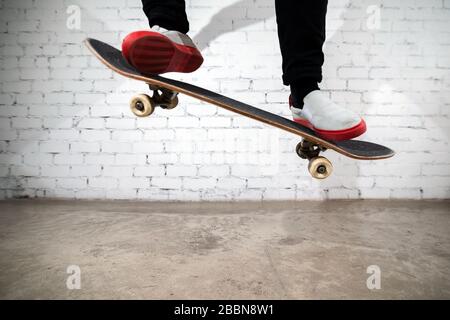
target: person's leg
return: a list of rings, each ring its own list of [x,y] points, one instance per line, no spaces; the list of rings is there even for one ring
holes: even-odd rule
[[[318,89],[318,84],[322,79],[322,67],[324,60],[324,55],[322,49],[325,39],[325,24],[328,0],[275,0],[275,4],[278,28],[278,33],[283,62],[283,81],[285,85],[291,85],[292,98],[295,105],[301,108],[303,105],[303,98],[310,92]]]
[[[366,131],[366,126],[364,121],[361,117],[350,110],[335,103],[319,90],[318,84],[322,79],[322,66],[324,62],[324,54],[322,49],[326,35],[325,24],[328,0],[275,0],[279,39],[283,62],[283,82],[291,87],[291,94],[290,105],[294,121],[312,129],[319,135],[326,139],[333,140],[342,140],[351,139],[360,135]]]
[[[189,24],[186,13],[184,0],[142,0],[143,9],[148,19],[151,28],[156,25],[166,29],[180,32],[186,34],[189,30]]]

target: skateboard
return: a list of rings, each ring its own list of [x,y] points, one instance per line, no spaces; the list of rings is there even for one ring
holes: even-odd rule
[[[312,130],[293,121],[208,90],[194,85],[156,75],[142,74],[129,64],[123,56],[121,51],[101,41],[88,38],[84,42],[90,50],[104,65],[123,76],[148,83],[152,95],[140,94],[133,97],[130,102],[131,111],[138,117],[150,116],[157,106],[166,109],[176,108],[178,101],[178,94],[181,93],[239,114],[292,133],[302,138],[295,149],[298,156],[309,161],[308,169],[313,178],[325,179],[332,173],[333,167],[331,162],[320,154],[328,149],[333,150],[347,157],[359,160],[377,160],[389,158],[395,155],[394,151],[384,146],[369,142],[356,140],[336,141],[329,141],[321,138]]]

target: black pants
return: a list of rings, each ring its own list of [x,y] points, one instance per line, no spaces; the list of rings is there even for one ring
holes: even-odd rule
[[[275,0],[276,17],[278,26],[278,33],[283,62],[283,81],[285,85],[307,81],[321,82],[322,78],[322,67],[324,60],[324,55],[322,49],[323,44],[325,40],[325,20],[327,8],[327,0]],[[185,9],[185,0],[142,0],[144,11],[149,20],[150,26],[158,25],[166,29],[174,30],[184,33],[189,32],[189,25]]]

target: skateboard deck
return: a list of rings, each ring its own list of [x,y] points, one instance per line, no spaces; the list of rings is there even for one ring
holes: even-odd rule
[[[181,93],[264,123],[295,134],[303,138],[302,142],[297,145],[297,153],[300,157],[310,160],[309,169],[314,178],[326,178],[331,174],[332,166],[327,159],[319,156],[320,152],[330,149],[350,158],[361,160],[377,160],[389,158],[395,154],[393,150],[381,145],[369,142],[357,140],[331,141],[322,139],[312,130],[286,118],[274,114],[211,91],[191,84],[155,75],[142,74],[129,64],[123,56],[121,51],[101,41],[89,38],[84,41],[90,50],[104,65],[123,76],[147,83],[153,92],[153,98],[146,95],[138,95],[131,100],[131,109],[137,116],[146,116],[152,113],[155,107],[159,106],[169,109],[175,107],[178,102],[177,94]]]

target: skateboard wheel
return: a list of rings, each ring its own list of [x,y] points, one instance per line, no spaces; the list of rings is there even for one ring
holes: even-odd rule
[[[316,157],[311,159],[309,163],[308,168],[309,171],[312,176],[313,177],[317,179],[324,179],[330,176],[333,170],[333,167],[331,163],[327,158],[323,157]]]
[[[133,97],[130,102],[130,106],[131,110],[136,116],[141,117],[145,117],[150,115],[154,112],[155,106],[151,98],[147,95],[143,94],[140,94]]]

